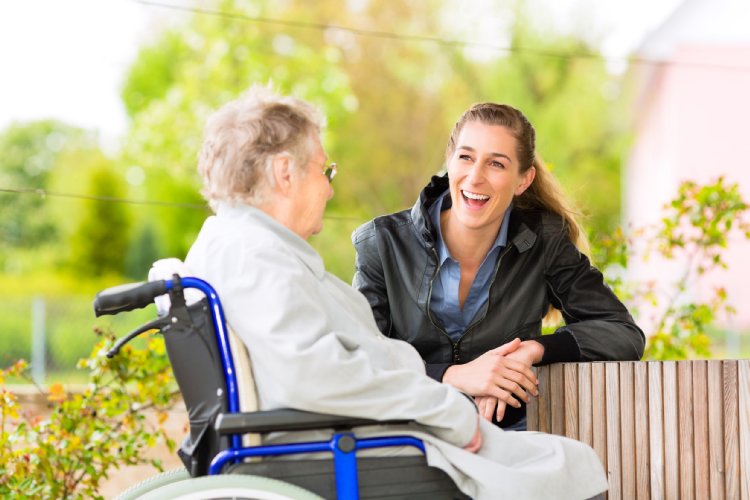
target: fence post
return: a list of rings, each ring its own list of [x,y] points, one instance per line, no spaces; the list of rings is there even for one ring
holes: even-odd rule
[[[31,372],[33,380],[38,384],[43,384],[46,378],[46,353],[45,338],[46,316],[46,306],[44,298],[36,295],[32,300],[32,340],[31,363]]]

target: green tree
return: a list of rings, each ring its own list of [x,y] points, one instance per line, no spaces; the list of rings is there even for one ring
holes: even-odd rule
[[[345,103],[350,94],[346,75],[337,65],[339,54],[335,48],[321,50],[322,42],[312,45],[264,26],[224,16],[195,14],[182,26],[164,34],[153,44],[141,50],[141,55],[127,76],[122,96],[133,118],[122,160],[124,165],[138,165],[146,173],[142,186],[132,186],[129,193],[136,198],[204,204],[198,193],[200,183],[196,171],[197,154],[201,142],[203,126],[209,114],[227,101],[237,97],[252,84],[272,81],[280,91],[297,95],[319,105],[331,120],[346,112]],[[208,211],[177,207],[151,218],[159,237],[159,254],[184,256]],[[239,15],[265,15],[272,11],[272,3],[222,1],[214,5],[221,10]],[[157,61],[168,61],[166,68],[156,65]]]
[[[148,224],[139,229],[137,234],[133,239],[126,257],[126,276],[135,280],[144,280],[151,265],[155,261],[159,258],[156,236],[152,225]]]
[[[70,262],[72,268],[86,275],[99,276],[110,274],[120,276],[124,273],[130,229],[127,211],[123,205],[112,201],[118,198],[122,198],[123,192],[121,188],[122,180],[105,166],[92,171],[88,194],[96,199],[84,202],[85,206],[77,227],[70,242]]]
[[[27,251],[32,248],[55,242],[59,236],[56,223],[57,215],[51,210],[43,193],[48,189],[51,172],[56,168],[67,150],[74,148],[94,148],[94,137],[85,131],[54,121],[35,122],[11,125],[0,136],[0,188],[14,190],[27,190],[23,193],[2,192],[0,196],[0,264],[10,272],[15,266],[10,263],[20,251]],[[39,194],[32,194],[35,189]]]

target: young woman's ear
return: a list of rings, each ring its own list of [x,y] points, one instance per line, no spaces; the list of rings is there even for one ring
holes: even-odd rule
[[[536,171],[534,165],[528,169],[526,173],[522,175],[522,181],[517,187],[515,191],[515,196],[519,196],[532,184],[535,177]]]
[[[292,172],[291,157],[287,154],[279,154],[274,157],[272,165],[272,170],[275,183],[278,190],[283,194],[287,194],[291,190],[292,180]]]

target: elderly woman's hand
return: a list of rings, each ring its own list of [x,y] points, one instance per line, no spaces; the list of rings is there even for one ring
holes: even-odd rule
[[[471,440],[468,444],[463,447],[463,449],[472,453],[476,453],[480,450],[483,443],[482,438],[479,419],[478,417],[477,421],[477,425],[475,433]]]

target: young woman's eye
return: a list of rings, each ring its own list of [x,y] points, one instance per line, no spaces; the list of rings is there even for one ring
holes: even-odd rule
[[[458,158],[463,161],[472,161],[471,157],[469,155],[463,154],[461,155],[459,155]]]

